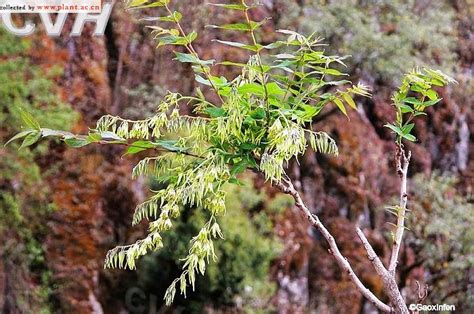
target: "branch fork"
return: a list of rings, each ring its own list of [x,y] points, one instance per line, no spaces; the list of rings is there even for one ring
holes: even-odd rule
[[[379,299],[368,289],[367,289],[353,270],[346,257],[343,256],[338,247],[334,238],[324,225],[322,224],[317,215],[314,215],[307,207],[303,201],[299,193],[295,188],[290,178],[284,178],[281,183],[276,183],[276,185],[282,192],[290,195],[294,198],[296,207],[305,215],[308,220],[315,228],[319,230],[330,246],[329,252],[333,255],[340,267],[348,274],[350,278],[364,297],[370,301],[375,307],[384,312],[391,312],[394,310]]]
[[[328,251],[336,260],[341,269],[346,272],[361,294],[368,300],[378,309],[384,312],[408,314],[409,312],[404,299],[398,287],[396,279],[396,268],[401,244],[403,238],[405,214],[407,210],[407,178],[408,168],[411,157],[411,152],[406,153],[401,143],[397,148],[396,163],[397,172],[401,179],[400,190],[400,210],[398,215],[391,256],[389,264],[387,269],[380,258],[376,253],[362,230],[357,226],[356,232],[366,251],[368,259],[372,264],[377,273],[382,280],[384,286],[384,290],[390,301],[390,306],[383,302],[368,289],[364,285],[355,273],[347,259],[340,251],[334,238],[320,220],[318,216],[312,213],[305,204],[300,194],[295,188],[290,178],[286,176],[279,182],[275,184],[283,193],[291,195],[295,201],[295,205],[305,216],[314,227],[319,230],[328,243],[330,247]]]

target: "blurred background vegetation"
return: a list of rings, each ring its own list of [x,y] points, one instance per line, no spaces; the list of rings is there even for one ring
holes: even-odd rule
[[[416,66],[430,65],[453,75],[460,84],[441,91],[443,103],[437,111],[428,111],[429,116],[417,131],[420,143],[409,147],[414,153],[410,182],[410,210],[407,237],[402,252],[400,284],[410,302],[415,302],[418,291],[417,282],[428,285],[427,304],[448,303],[465,313],[474,312],[473,158],[473,27],[474,5],[472,1],[384,0],[264,0],[253,18],[273,17],[260,35],[262,39],[273,38],[275,29],[286,28],[317,34],[326,40],[328,53],[353,55],[346,60],[352,81],[363,81],[373,89],[373,99],[358,101],[361,109],[350,114],[350,124],[331,110],[325,111],[315,125],[335,136],[342,156],[332,159],[308,153],[299,165],[290,165],[289,171],[305,193],[306,200],[328,225],[366,284],[379,294],[381,284],[374,275],[360,245],[354,242],[353,225],[360,221],[369,231],[369,237],[379,254],[387,258],[391,216],[382,209],[397,195],[398,179],[393,169],[391,135],[382,127],[390,113],[390,93],[405,72]],[[187,209],[173,232],[164,239],[174,245],[140,261],[137,271],[104,271],[102,262],[107,250],[119,243],[132,242],[145,231],[145,225],[138,231],[129,225],[132,209],[156,183],[151,177],[132,182],[129,174],[134,158],[120,158],[120,152],[113,148],[93,148],[72,152],[55,142],[44,143],[20,151],[16,144],[0,149],[0,283],[0,309],[6,313],[54,312],[145,313],[161,309],[164,290],[179,271],[188,241],[205,218],[201,212]],[[4,143],[17,131],[19,106],[29,111],[46,127],[84,131],[101,115],[110,112],[135,119],[150,114],[167,89],[188,93],[196,87],[190,69],[172,63],[169,49],[156,51],[154,42],[137,17],[127,12],[117,2],[104,37],[92,37],[93,25],[86,26],[83,36],[74,38],[65,33],[60,38],[48,38],[41,29],[31,36],[23,39],[11,36],[0,26],[0,142]],[[187,313],[212,312],[275,312],[356,313],[373,311],[335,266],[320,238],[293,209],[291,202],[264,184],[261,179],[247,176],[243,186],[233,187],[227,202],[227,214],[221,223],[226,237],[216,245],[219,261],[211,266],[205,277],[198,279],[196,291],[166,311]],[[198,0],[179,1],[186,27],[201,31],[206,24],[235,21],[241,18],[204,5]],[[246,55],[208,42],[220,35],[209,29],[201,35],[196,48],[203,58],[245,60]],[[223,66],[217,70],[224,76],[235,75]],[[71,29],[72,17],[66,23],[66,29]]]
[[[4,306],[6,312],[16,308],[22,312],[49,310],[50,282],[50,273],[46,265],[42,244],[47,230],[41,220],[50,212],[55,210],[55,205],[49,198],[49,189],[45,177],[54,174],[54,166],[43,172],[37,159],[49,153],[45,143],[29,150],[18,150],[19,146],[15,144],[7,148],[2,149],[0,163],[1,176],[0,181],[1,190],[0,199],[0,235],[3,240],[2,247],[3,271],[16,279],[5,282]],[[2,142],[19,131],[18,126],[20,121],[18,109],[22,108],[31,112],[43,122],[51,126],[68,129],[77,117],[73,109],[58,97],[54,91],[54,79],[61,76],[62,69],[58,68],[43,69],[30,60],[27,53],[31,46],[31,41],[16,38],[0,28],[0,82],[0,117]],[[32,288],[29,282],[37,282]]]

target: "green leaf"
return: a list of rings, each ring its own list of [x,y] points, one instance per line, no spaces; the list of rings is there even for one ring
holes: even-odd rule
[[[187,43],[184,37],[179,36],[175,35],[171,35],[167,36],[161,37],[159,43],[158,42],[158,47],[160,47],[166,45],[186,45]]]
[[[185,53],[177,52],[173,52],[176,54],[176,58],[175,59],[181,62],[186,63],[196,63],[197,58],[194,55]]]
[[[414,108],[412,108],[408,105],[406,105],[402,103],[403,104],[399,104],[398,106],[400,109],[402,113],[407,113],[415,111],[412,109]]]
[[[218,107],[209,107],[205,110],[209,115],[209,116],[213,118],[222,117],[226,115],[226,111],[222,108]]]
[[[177,142],[176,140],[160,140],[153,143],[155,147],[158,146],[163,148],[169,151],[178,152],[184,152],[188,150],[190,148],[187,148],[176,146]]]
[[[435,78],[434,78],[429,82],[433,85],[442,87],[445,86],[445,82]]]
[[[201,76],[196,74],[195,76],[195,80],[200,83],[207,86],[212,86],[212,85],[209,80],[206,79]]]
[[[335,69],[325,68],[317,66],[316,65],[315,69],[325,74],[332,75],[332,76],[336,76],[347,75],[347,74],[341,72]]]
[[[210,76],[210,78],[212,82],[215,86],[219,88],[224,87],[229,85],[229,84],[225,78],[226,77],[222,77]],[[212,86],[209,80],[208,80],[197,74],[195,76],[195,80],[198,82],[207,86]]]
[[[417,141],[416,137],[410,134],[403,134],[402,137],[408,140],[408,141],[415,142]]]
[[[59,137],[63,138],[70,137],[74,137],[74,136],[71,132],[54,130],[46,128],[41,128],[42,137],[49,137],[47,136]]]
[[[424,102],[423,105],[424,106],[426,107],[435,105],[436,104],[442,100],[442,98],[437,98],[439,99],[435,99]]]
[[[226,30],[239,31],[247,32],[252,31],[258,28],[266,22],[266,20],[265,20],[261,22],[250,21],[250,23],[238,23],[219,25],[207,25],[206,27]]]
[[[157,20],[161,21],[162,22],[175,22],[175,21],[174,17],[170,15],[170,16],[159,17],[155,19],[147,19],[148,21]]]
[[[236,178],[230,178],[228,181],[229,183],[234,184],[241,186],[244,184],[239,180]]]
[[[447,84],[448,83],[457,83],[457,81],[440,71],[438,70],[434,70],[426,68],[423,70],[433,78],[431,79],[434,79],[441,83],[442,85],[439,86],[443,86]]]
[[[217,64],[220,65],[229,66],[246,67],[247,65],[243,63],[239,63],[228,61],[224,61]]]
[[[273,82],[266,84],[267,91],[270,96],[275,95],[284,95],[285,93],[285,92],[277,83]]]
[[[148,2],[148,0],[132,0],[126,4],[128,5],[126,6],[130,7],[134,7],[142,5]]]
[[[438,95],[437,95],[436,91],[435,91],[431,89],[430,89],[425,92],[425,93],[428,98],[433,101],[438,99]]]
[[[149,141],[134,141],[136,142],[132,143],[130,147],[129,146],[125,154],[125,155],[130,154],[135,154],[146,150],[151,148],[155,148],[156,146],[155,144]]]
[[[424,115],[428,115],[426,113],[422,112],[415,112],[414,114],[415,118],[417,116]]]
[[[205,27],[212,28],[228,30],[245,31],[251,31],[252,29],[250,25],[246,23],[237,23],[233,24],[215,25],[208,25]]]
[[[127,5],[128,8],[135,9],[151,8],[156,7],[160,7],[164,6],[169,3],[170,0],[162,0],[153,2],[149,4],[143,5],[149,1],[147,0],[131,0]]]
[[[231,176],[235,177],[234,176],[245,171],[248,165],[247,160],[243,160],[234,165],[230,171]]]
[[[343,103],[339,98],[335,98],[332,100],[344,115],[348,116],[347,113],[347,112]]]
[[[400,136],[403,136],[404,135],[402,130],[398,127],[392,124],[387,124],[383,126],[386,127],[390,129]]]
[[[258,120],[264,119],[266,116],[266,112],[264,108],[259,107],[257,108],[251,112],[250,111],[250,116],[255,119]]]
[[[263,86],[259,84],[255,83],[247,83],[237,88],[237,89],[240,94],[252,94],[262,96],[265,94],[265,91]]]
[[[175,60],[178,60],[179,62],[186,63],[190,63],[202,65],[211,65],[213,64],[215,60],[201,60],[194,55],[185,53],[175,52],[176,56]]]
[[[403,101],[401,102],[409,103],[415,105],[421,105],[424,103],[422,102],[416,98],[414,97],[409,97],[407,98],[406,98],[400,101]]]
[[[172,15],[172,18],[173,16],[175,22],[179,22],[182,18],[182,14],[180,12],[176,11],[174,11]]]
[[[218,87],[222,87],[230,85],[229,84],[226,78],[222,76],[218,77],[214,76],[210,76],[211,81]]]
[[[21,108],[19,110],[20,116],[22,120],[25,125],[26,126],[32,129],[40,130],[40,125],[34,117],[29,113]]]
[[[186,39],[188,44],[190,44],[197,38],[198,34],[198,33],[194,31],[185,36]]]
[[[350,95],[346,93],[342,93],[342,96],[348,105],[352,108],[356,110],[357,109],[357,105],[356,104]]]
[[[329,93],[325,93],[318,96],[322,99],[324,99],[327,100],[325,99],[331,100],[334,96],[333,94],[328,92]]]
[[[26,130],[19,133],[14,136],[3,145],[6,146],[12,142],[16,140],[20,139],[28,135],[33,132],[35,131],[33,130]]]
[[[197,37],[197,33],[196,32],[192,32],[184,37],[177,35],[172,34],[172,35],[161,37],[157,47],[160,47],[166,45],[173,45],[184,46],[193,42]]]
[[[278,48],[286,44],[285,42],[281,41],[276,41],[278,42],[274,42],[267,45],[263,46],[264,48],[269,50]]]
[[[252,156],[248,155],[247,154],[245,158],[247,162],[248,167],[247,165],[247,167],[254,168],[258,168],[258,165],[256,161]]]
[[[413,123],[411,123],[407,125],[402,128],[403,135],[404,134],[409,134],[413,128],[415,124]]]
[[[39,131],[33,131],[25,137],[20,148],[20,149],[23,148],[30,146],[38,142],[41,137],[41,132]]]
[[[304,104],[300,104],[299,107],[303,109],[303,111],[298,111],[302,113],[297,115],[299,116],[299,117],[306,121],[311,121],[313,117],[317,115],[320,112],[322,108],[315,106],[308,105]]]
[[[419,92],[421,93],[425,91],[425,88],[419,85],[415,84],[416,85],[412,85],[410,88],[412,91]]]
[[[243,120],[244,125],[251,126],[256,125],[256,120],[250,116],[247,116],[244,121]]]
[[[252,143],[242,143],[239,147],[240,149],[245,150],[252,150],[258,147],[256,144]]]
[[[207,3],[210,5],[223,8],[225,9],[234,10],[245,11],[248,7],[242,4],[223,4]]]
[[[178,22],[182,19],[182,15],[180,12],[176,11],[174,11],[172,15],[165,16],[161,17],[147,17],[140,20],[147,21],[154,21],[169,22],[173,22],[177,23]]]
[[[68,138],[63,141],[69,146],[75,148],[81,148],[91,143],[84,138]]]
[[[102,136],[100,134],[96,133],[91,133],[87,136],[87,140],[92,143],[97,142],[99,142],[102,138]]]
[[[262,49],[263,47],[263,46],[259,44],[255,45],[250,45],[238,42],[225,41],[221,40],[214,40],[219,43],[233,47],[249,50],[255,52],[256,52]]]
[[[343,73],[335,69],[327,69],[323,72],[326,74],[335,76],[339,76],[343,75],[347,76],[349,74]]]
[[[108,131],[106,131],[101,133],[100,134],[101,138],[105,140],[109,140],[124,141],[124,139],[120,137],[116,134],[112,132]]]
[[[297,57],[295,55],[287,53],[284,53],[280,54],[274,55],[275,58],[280,59],[296,59]]]

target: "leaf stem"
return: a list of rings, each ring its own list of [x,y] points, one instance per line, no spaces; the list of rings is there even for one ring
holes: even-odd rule
[[[256,50],[256,56],[258,64],[259,65],[262,78],[262,83],[264,90],[264,100],[266,108],[266,123],[269,128],[270,121],[270,112],[269,95],[267,87],[267,77],[266,77],[261,56],[260,51],[253,27],[250,19],[249,12],[249,7],[246,5],[245,0],[242,0],[242,5],[246,8],[244,11],[245,18],[249,28],[249,32],[254,46]]]
[[[224,103],[224,101],[221,96],[218,89],[211,79],[211,74],[209,68],[208,68],[201,64],[199,64],[200,67],[202,71],[208,80],[212,88],[215,92],[222,103]],[[189,53],[198,59],[199,59],[199,55],[198,54],[194,48],[191,42],[188,42],[185,46]],[[183,37],[186,37],[187,35],[184,30],[179,21],[175,19],[174,21]],[[173,16],[173,12],[170,9],[167,4],[165,4],[165,8],[170,16]]]

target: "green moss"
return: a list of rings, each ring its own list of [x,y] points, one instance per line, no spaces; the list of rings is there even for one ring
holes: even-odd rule
[[[407,244],[417,252],[416,256],[417,260],[421,260],[426,274],[426,282],[430,282],[430,292],[427,297],[426,304],[435,304],[441,300],[447,304],[455,304],[457,311],[469,313],[474,312],[474,300],[468,291],[471,280],[469,274],[474,265],[474,218],[473,213],[474,207],[468,198],[459,194],[456,187],[457,181],[455,177],[449,174],[440,175],[436,174],[429,178],[422,175],[416,176],[412,183],[412,189],[414,193],[414,197],[410,202],[411,213],[408,217],[407,227],[411,229],[407,233]],[[427,239],[422,242],[418,239]]]
[[[20,124],[21,126],[18,108],[23,108],[30,113],[37,119],[39,123],[45,127],[52,128],[70,129],[71,123],[75,120],[77,116],[70,106],[61,101],[54,91],[54,82],[43,69],[32,65],[25,57],[10,58],[6,63],[0,63],[0,81],[5,83],[0,84],[0,105],[2,108],[0,116],[0,122],[4,127],[13,129]]]
[[[270,201],[268,206],[275,214],[279,214],[283,213],[283,211],[290,207],[294,205],[294,201],[292,197],[285,194],[278,194]]]
[[[388,85],[395,85],[399,83],[394,79],[401,77],[408,69],[418,66],[435,66],[449,74],[453,70],[456,60],[455,54],[456,34],[454,19],[455,13],[452,7],[445,1],[431,1],[422,6],[416,4],[415,0],[403,1],[399,0],[365,1],[361,4],[355,5],[353,0],[339,0],[335,1],[316,1],[305,8],[305,16],[302,20],[302,27],[305,31],[314,32],[323,38],[331,47],[331,51],[352,56],[345,61],[352,70],[351,72],[364,78],[371,77]]]
[[[30,46],[30,42],[25,39],[20,39],[17,37],[8,34],[6,30],[0,25],[0,36],[1,40],[0,45],[0,57],[9,57],[14,54],[21,53],[28,49]]]

